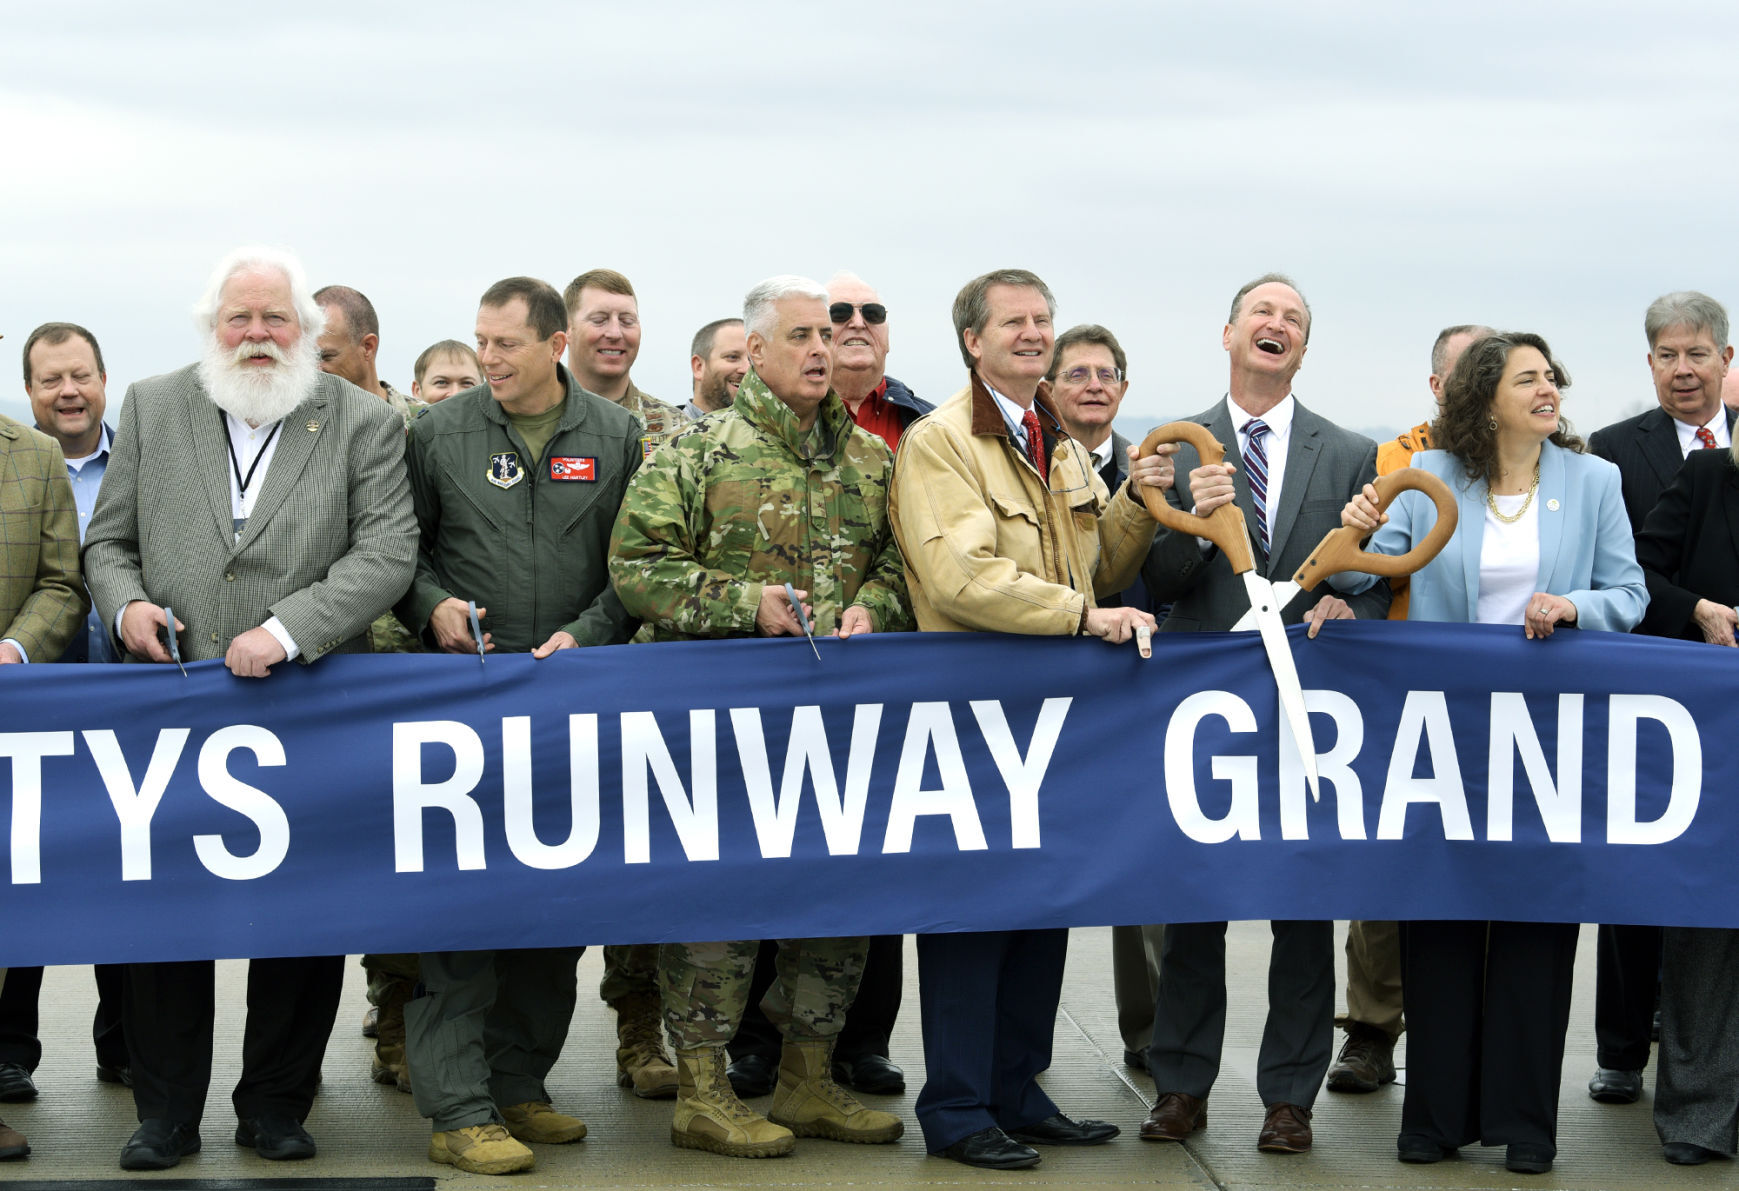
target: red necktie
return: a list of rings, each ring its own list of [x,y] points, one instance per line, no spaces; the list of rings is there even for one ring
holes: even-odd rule
[[[1701,445],[1701,449],[1708,449],[1717,447],[1716,440],[1712,432],[1707,426],[1697,428],[1696,437]]]
[[[1035,412],[1030,408],[1025,411],[1022,422],[1026,438],[1027,454],[1041,477],[1048,483],[1048,470],[1039,422]]]

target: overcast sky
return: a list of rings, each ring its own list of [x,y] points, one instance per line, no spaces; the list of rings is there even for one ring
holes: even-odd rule
[[[498,277],[530,272],[559,286],[589,267],[622,269],[638,288],[645,336],[634,379],[655,396],[687,399],[689,336],[769,273],[854,270],[879,287],[891,314],[890,371],[935,401],[964,383],[948,310],[962,282],[992,267],[1027,266],[1045,277],[1059,298],[1058,325],[1104,322],[1124,341],[1134,380],[1118,425],[1128,433],[1207,407],[1226,387],[1220,332],[1235,288],[1270,268],[1294,274],[1315,310],[1312,344],[1295,389],[1304,403],[1351,428],[1394,431],[1427,416],[1428,345],[1441,325],[1475,320],[1545,334],[1575,379],[1565,412],[1586,432],[1652,401],[1641,313],[1660,292],[1694,287],[1735,303],[1735,38],[1730,5],[1308,3],[1303,5],[949,3],[444,3],[259,6],[7,3],[0,43],[0,348],[13,362],[30,327],[53,318],[86,323],[104,344],[113,407],[128,382],[191,362],[197,349],[187,312],[215,261],[236,244],[265,240],[300,254],[315,285],[343,282],[368,293],[382,316],[382,376],[408,391],[412,359],[434,339],[469,339],[478,294]]]

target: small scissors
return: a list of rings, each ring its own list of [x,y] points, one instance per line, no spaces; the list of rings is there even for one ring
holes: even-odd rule
[[[1386,577],[1413,573],[1433,559],[1454,531],[1457,517],[1453,496],[1439,478],[1409,467],[1376,480],[1381,508],[1386,508],[1396,493],[1412,487],[1428,493],[1437,505],[1440,517],[1426,539],[1405,555],[1393,556],[1363,553],[1359,531],[1344,527],[1327,533],[1291,581],[1276,585],[1256,572],[1248,524],[1235,501],[1224,504],[1204,517],[1171,506],[1160,489],[1142,487],[1142,494],[1152,517],[1168,528],[1212,541],[1225,555],[1234,573],[1243,579],[1250,607],[1232,631],[1259,630],[1276,685],[1281,706],[1299,752],[1313,800],[1320,796],[1315,746],[1300,681],[1280,614],[1301,591],[1310,591],[1327,575],[1349,569]],[[1162,443],[1188,442],[1196,448],[1204,467],[1221,463],[1227,451],[1204,425],[1174,421],[1149,433],[1140,446],[1139,457],[1150,455]]]
[[[477,606],[474,600],[467,600],[470,627],[472,632],[481,664],[485,664],[485,646],[483,634],[481,629]]]
[[[788,582],[784,586],[788,599],[806,638],[808,639],[817,660],[821,661],[818,649],[815,643],[810,623],[804,612],[802,604],[798,598],[793,584]]]
[[[180,669],[183,676],[187,678],[187,672],[180,656],[177,633],[175,628],[176,622],[171,606],[164,605],[162,609],[165,619],[165,627],[166,643],[171,659]]]

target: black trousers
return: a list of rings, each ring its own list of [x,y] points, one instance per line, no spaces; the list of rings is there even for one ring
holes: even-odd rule
[[[250,960],[241,1077],[231,1096],[238,1118],[287,1115],[299,1121],[306,1119],[315,1094],[325,1047],[332,1031],[342,988],[344,956],[259,959]],[[124,1017],[134,1082],[137,1117],[196,1123],[201,1119],[211,1075],[214,1009],[214,964],[209,961],[129,965]]]
[[[42,1059],[38,1005],[43,973],[42,967],[9,969],[4,984],[0,989],[0,1063],[14,1063],[34,1072]],[[110,1067],[125,1067],[129,1061],[123,1025],[123,998],[125,983],[125,964],[100,964],[93,968],[99,1001],[91,1025],[97,1063]]]
[[[889,1057],[889,1038],[901,1004],[903,977],[903,935],[873,936],[856,998],[847,1011],[845,1024],[835,1044],[835,1056],[852,1060],[870,1054]],[[782,1036],[760,1008],[760,1002],[776,977],[777,942],[768,940],[761,943],[746,1009],[736,1036],[727,1048],[733,1060],[757,1053],[776,1063],[782,1047]]]
[[[1659,997],[1663,931],[1659,926],[1600,925],[1597,936],[1597,971],[1595,1021],[1598,1065],[1603,1068],[1636,1071],[1645,1069],[1650,1055],[1653,1020]]]
[[[1562,1063],[1569,1018],[1578,925],[1472,921],[1401,923],[1401,936],[1408,1065],[1400,1133],[1448,1146],[1532,1144],[1554,1148]]]

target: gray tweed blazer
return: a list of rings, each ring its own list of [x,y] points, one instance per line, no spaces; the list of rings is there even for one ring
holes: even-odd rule
[[[194,365],[129,386],[95,510],[86,532],[83,561],[94,604],[112,633],[117,610],[136,598],[171,607],[186,627],[180,641],[187,661],[222,657],[233,638],[277,615],[307,663],[331,652],[367,652],[369,623],[402,596],[414,575],[417,535],[403,459],[404,422],[390,406],[338,378],[321,373],[312,393],[286,417],[256,504],[238,542],[233,532],[229,452],[223,414],[204,390]]]

